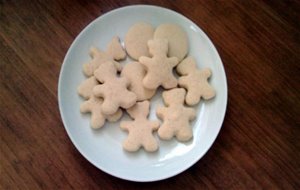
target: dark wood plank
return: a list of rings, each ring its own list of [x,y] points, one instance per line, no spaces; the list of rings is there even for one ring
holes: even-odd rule
[[[4,15],[1,18],[1,29],[0,29],[2,36],[6,42],[22,60],[36,75],[40,75],[41,81],[50,89],[52,94],[57,94],[57,85],[60,67],[65,54],[73,39],[63,27],[57,24],[55,20],[47,14],[38,3],[29,3],[25,1],[19,1],[15,2],[10,2],[3,5],[2,11]]]
[[[138,189],[164,189],[168,188],[179,189],[300,189],[300,99],[300,27],[299,23],[300,13],[300,1],[145,1],[141,0],[129,1],[87,1],[77,0],[26,1],[0,1],[0,143],[0,189],[7,189]],[[57,105],[57,84],[60,69],[65,53],[76,36],[87,24],[102,14],[118,7],[135,4],[154,4],[172,9],[188,17],[201,27],[213,41],[221,56],[227,74],[229,99],[226,117],[221,132],[213,146],[201,160],[188,170],[170,179],[151,183],[136,183],[118,179],[107,174],[96,168],[83,158],[70,141],[63,127]]]

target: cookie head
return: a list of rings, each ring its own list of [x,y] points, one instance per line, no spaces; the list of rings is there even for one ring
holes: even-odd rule
[[[149,51],[152,56],[157,55],[166,55],[168,51],[168,41],[165,39],[157,39],[153,40],[149,40],[148,43]]]
[[[197,68],[196,62],[194,58],[190,56],[186,58],[177,66],[176,71],[181,75],[186,75],[196,70]]]
[[[128,109],[127,110],[128,114],[132,117],[131,118],[137,119],[136,118],[140,117],[145,118],[147,117],[149,113],[149,109],[150,105],[149,101],[142,101],[144,102],[139,102],[134,106]]]
[[[185,95],[186,93],[185,89],[181,88],[175,88],[170,90],[162,92],[163,99],[166,105],[168,106],[172,104],[183,104],[185,99]]]
[[[207,68],[206,68],[202,70],[201,71],[205,77],[205,78],[209,78],[211,75],[212,74],[211,69]]]

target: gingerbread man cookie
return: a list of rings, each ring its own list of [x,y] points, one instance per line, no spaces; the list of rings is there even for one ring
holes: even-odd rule
[[[107,47],[107,51],[102,51],[94,47],[93,46],[90,50],[90,55],[92,59],[90,62],[83,65],[83,71],[85,75],[89,77],[93,75],[94,71],[102,64],[108,61],[110,61],[114,63],[118,71],[121,71],[122,67],[121,64],[113,60],[120,60],[125,58],[126,56],[126,54],[121,45],[118,37],[114,37]]]
[[[130,84],[128,79],[124,77],[118,77],[116,68],[112,62],[107,62],[101,65],[100,65],[98,69],[94,72],[95,77],[102,83],[94,87],[93,94],[97,97],[103,97],[104,101],[101,108],[103,114],[109,115],[113,114],[117,111],[119,107],[126,109],[132,107],[136,102],[137,98],[136,94],[128,90],[129,84]]]
[[[156,112],[157,116],[163,120],[163,123],[159,129],[158,132],[159,137],[164,140],[170,140],[174,136],[180,141],[186,141],[190,140],[193,136],[192,129],[189,125],[189,122],[195,119],[196,113],[194,109],[188,108],[183,105],[186,92],[184,88],[174,88],[174,89],[167,91],[162,92],[163,99],[167,107],[159,107]]]
[[[123,148],[128,151],[132,152],[136,151],[141,147],[143,147],[146,151],[151,152],[156,151],[158,148],[158,144],[156,140],[153,135],[153,131],[157,130],[159,126],[159,122],[157,121],[148,121],[147,117],[149,113],[149,108],[150,104],[149,101],[145,101],[141,102],[135,103],[137,104],[127,110],[128,114],[135,120],[133,121],[122,121],[120,125],[120,127],[124,130],[128,130],[129,134],[127,138],[123,143]]]
[[[80,107],[80,111],[83,113],[91,113],[91,127],[95,129],[100,128],[105,124],[106,119],[111,122],[114,122],[120,119],[122,115],[122,110],[120,109],[117,110],[117,112],[111,115],[104,115],[101,110],[101,108],[103,104],[103,100],[102,98],[98,98],[93,95],[90,96],[89,100],[83,102]]]
[[[202,96],[205,100],[212,99],[215,95],[215,91],[209,84],[207,80],[211,75],[211,71],[209,68],[201,69],[203,70],[198,69],[195,61],[192,57],[188,57],[182,61],[177,67],[177,71],[181,76],[178,81],[180,87],[187,89],[187,95],[185,99],[186,103],[189,105],[196,105],[200,100]]]
[[[122,76],[126,77],[130,82],[129,90],[133,92],[137,95],[137,101],[141,101],[149,99],[155,94],[155,90],[151,90],[144,87],[142,81],[146,74],[146,70],[144,69],[143,65],[138,62],[131,62],[133,63],[126,64],[122,70],[121,75]]]
[[[178,58],[174,57],[169,58],[168,56],[167,58],[168,46],[168,41],[165,39],[157,39],[155,40],[150,40],[148,41],[148,45],[150,53],[150,54],[154,56],[151,58],[143,56],[139,58],[139,62],[145,66],[146,71],[146,75],[143,80],[143,84],[145,88],[151,89],[155,89],[161,85],[166,89],[168,89],[173,88],[177,86],[177,80],[174,76],[173,73],[173,69],[178,63]]]

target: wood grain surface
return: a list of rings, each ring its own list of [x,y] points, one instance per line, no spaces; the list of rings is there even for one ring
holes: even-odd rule
[[[300,1],[179,1],[125,1],[107,0],[103,1],[65,0],[33,1],[17,0],[0,0],[0,148],[0,189],[142,189],[300,189]],[[220,134],[212,147],[204,157],[188,170],[170,179],[151,183],[135,183],[112,177],[93,166],[79,153],[71,142],[63,126],[58,109],[57,88],[59,74],[63,59],[71,43],[84,27],[96,18],[113,9],[132,4],[154,4],[174,10],[191,19],[204,30],[214,43],[220,54],[227,74],[229,98],[226,116]]]

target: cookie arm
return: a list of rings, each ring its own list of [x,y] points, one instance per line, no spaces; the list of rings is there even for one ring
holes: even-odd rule
[[[139,62],[145,66],[148,67],[151,61],[151,58],[143,56],[142,55],[139,59]]]
[[[195,119],[196,117],[196,111],[194,109],[190,108],[186,108],[186,111],[189,117],[189,121],[191,121]]]
[[[188,86],[189,82],[188,78],[186,77],[188,76],[181,76],[183,77],[179,77],[178,82],[178,83],[181,87],[185,87],[186,88]]]
[[[90,100],[86,100],[88,101],[84,101],[80,106],[80,112],[83,113],[91,112],[91,104]]]
[[[97,97],[104,97],[105,86],[103,85],[98,85],[94,87],[93,90],[93,94]]]
[[[93,70],[94,72],[92,64],[89,62],[84,64],[83,63],[82,69],[84,74],[88,77],[92,76],[93,74]]]
[[[151,129],[152,127],[152,131],[156,131],[159,127],[160,124],[159,121],[151,121],[150,124]]]
[[[129,79],[124,76],[121,76],[119,79],[121,83],[125,84],[126,88],[127,87],[130,85],[130,81],[128,80]]]
[[[123,130],[125,130],[129,131],[130,130],[132,121],[122,121],[120,124],[120,128]]]
[[[156,114],[160,119],[164,119],[165,113],[166,115],[166,108],[164,107],[159,107],[158,109],[157,107]]]
[[[170,65],[172,68],[175,67],[178,63],[178,58],[176,57],[170,57],[172,58],[168,58]]]
[[[95,58],[100,52],[101,51],[97,48],[92,46],[90,49],[89,54],[91,58]]]

